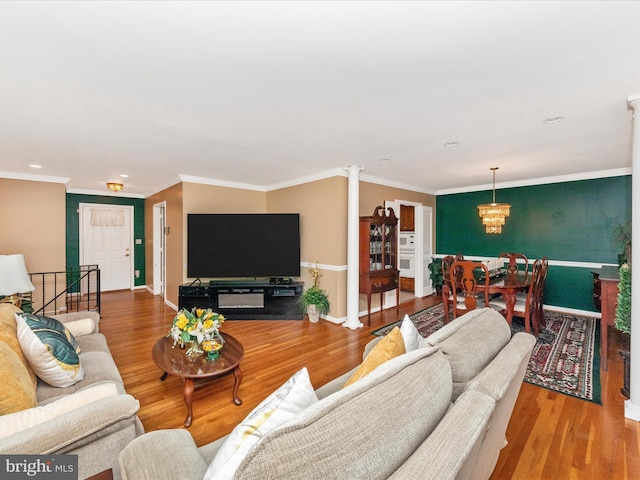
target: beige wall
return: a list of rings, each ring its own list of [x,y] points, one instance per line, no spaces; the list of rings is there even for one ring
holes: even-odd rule
[[[145,199],[145,247],[146,269],[146,284],[151,288],[153,277],[153,205],[166,201],[166,225],[169,229],[169,233],[166,237],[166,294],[167,300],[177,306],[178,302],[178,286],[184,282],[183,275],[183,260],[182,256],[183,248],[183,233],[185,229],[183,225],[183,184],[179,183]]]
[[[66,271],[66,205],[65,184],[0,178],[0,226],[0,255],[23,253],[26,267],[29,273]],[[36,288],[32,295],[35,308],[42,306],[42,277],[33,277],[33,283]],[[47,292],[53,292],[53,278],[45,278]],[[57,280],[64,282],[64,276]]]
[[[327,291],[331,304],[330,316],[336,318],[346,317],[346,286],[347,216],[347,180],[344,176],[325,179],[285,188],[269,192],[267,196],[267,211],[274,213],[300,213],[301,261],[312,265],[317,261],[321,269],[320,287]],[[314,282],[307,268],[301,268],[301,281],[305,282],[305,287],[310,287]]]
[[[0,178],[0,226],[0,254],[24,253],[27,271],[34,272],[65,271],[66,262],[65,184]]]

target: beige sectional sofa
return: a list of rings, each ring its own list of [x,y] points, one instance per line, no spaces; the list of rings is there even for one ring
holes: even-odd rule
[[[337,479],[481,479],[489,477],[506,442],[505,433],[535,340],[530,334],[518,333],[512,337],[509,327],[501,315],[491,309],[481,309],[461,316],[420,343],[420,348],[390,359],[350,386],[342,388],[355,369],[335,379],[315,392],[319,400],[281,426],[270,432],[249,450],[237,469],[233,478],[262,480]],[[129,480],[152,479],[202,479],[224,438],[198,448],[187,430],[162,430],[145,434],[131,442],[119,455],[122,477]]]
[[[14,319],[15,307],[7,304],[0,304],[0,348],[3,352],[3,363],[17,359],[12,370],[2,372],[2,381],[10,383],[20,380],[12,377],[17,375],[33,377],[37,404],[30,408],[0,415],[0,454],[78,454],[78,478],[83,479],[110,468],[114,469],[114,477],[119,478],[117,456],[123,447],[145,431],[137,416],[139,402],[125,392],[124,384],[109,350],[105,337],[99,333],[100,315],[94,312],[83,312],[52,316],[65,324],[73,323],[83,325],[75,337],[81,349],[79,356],[85,378],[73,385],[65,387],[53,387],[35,377],[28,369],[29,365],[21,355],[18,341],[13,337],[17,333]],[[5,390],[3,400],[13,401]]]

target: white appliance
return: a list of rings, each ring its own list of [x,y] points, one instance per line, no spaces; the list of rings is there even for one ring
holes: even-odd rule
[[[412,232],[400,232],[399,237],[399,249],[401,252],[403,251],[415,253],[415,234]]]
[[[415,278],[415,254],[411,253],[404,253],[400,252],[399,259],[399,268],[401,277],[411,278]]]

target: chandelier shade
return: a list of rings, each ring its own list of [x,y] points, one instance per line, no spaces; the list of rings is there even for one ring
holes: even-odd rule
[[[511,205],[506,203],[496,203],[495,198],[495,172],[499,167],[492,167],[493,175],[493,199],[492,203],[478,205],[478,214],[482,219],[482,223],[485,227],[486,234],[498,234],[502,232],[502,226],[505,225],[505,220],[510,214]]]

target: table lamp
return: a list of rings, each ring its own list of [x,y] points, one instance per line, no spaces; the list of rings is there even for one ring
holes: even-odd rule
[[[20,309],[23,299],[20,294],[31,292],[36,289],[31,282],[25,264],[23,254],[16,254],[12,255],[0,255],[0,302],[13,304]]]

